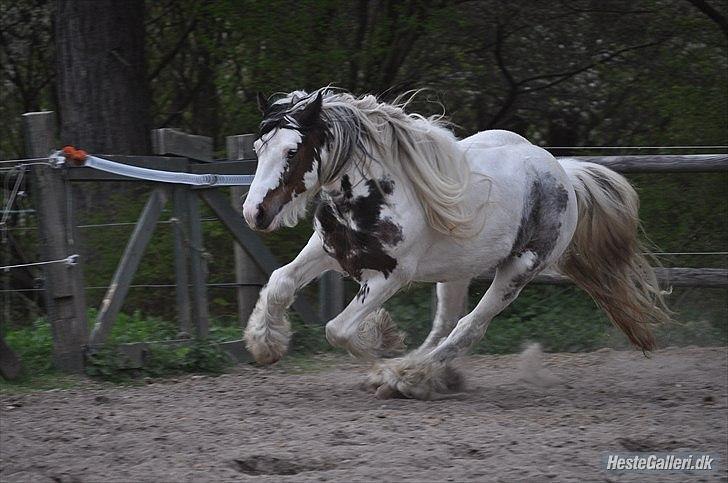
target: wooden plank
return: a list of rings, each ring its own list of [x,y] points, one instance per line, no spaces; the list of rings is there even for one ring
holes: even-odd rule
[[[59,369],[66,372],[83,372],[83,347],[88,341],[81,263],[74,265],[58,264],[44,265],[46,307],[53,334],[53,363]],[[62,170],[43,165],[33,166],[33,191],[39,224],[40,248],[40,258],[44,260],[59,260],[78,253],[78,249],[71,226],[75,225],[72,212],[68,208],[67,189]],[[26,149],[29,158],[48,156],[55,144],[54,112],[36,112],[23,114]]]
[[[90,343],[94,345],[103,344],[110,332],[127,294],[133,277],[143,256],[146,247],[151,238],[162,210],[167,200],[166,187],[157,187],[152,192],[143,210],[126,247],[109,287],[105,295],[98,313],[96,322],[91,334]]]
[[[623,173],[638,173],[723,172],[728,171],[728,154],[710,154],[708,155],[645,155],[623,156],[574,156],[562,157],[597,163]],[[229,160],[216,160],[212,163],[198,164],[190,164],[186,158],[155,156],[133,156],[99,155],[104,158],[146,168],[198,174],[254,174],[258,163],[255,159]],[[68,176],[71,181],[139,181],[134,178],[130,178],[83,167],[71,167]]]
[[[659,281],[666,286],[681,287],[722,288],[728,288],[728,269],[710,268],[666,268],[656,267],[655,271]],[[569,278],[552,272],[539,274],[532,283],[549,284],[555,284],[559,285],[572,283]],[[494,273],[488,273],[477,278],[480,280],[492,281]]]
[[[252,356],[247,350],[245,346],[246,342],[241,339],[237,340],[220,342],[219,341],[218,346],[232,356],[236,360],[241,363],[253,362],[255,360]]]
[[[345,304],[345,288],[343,276],[335,271],[328,271],[319,279],[319,310],[321,321],[329,321],[343,311]]]
[[[187,346],[193,341],[189,339],[177,339],[175,340],[159,341],[128,343],[119,344],[117,349],[122,357],[121,366],[128,369],[139,368],[144,366],[155,346],[162,346],[166,348],[177,348]],[[215,343],[218,347],[229,354],[235,361],[242,363],[250,362],[254,361],[253,357],[245,350],[245,340],[234,340]]]
[[[257,166],[257,160],[215,160],[214,162],[206,164],[194,164],[190,165],[189,172],[195,174],[223,174],[234,175],[255,174]]]
[[[192,321],[195,326],[197,337],[207,337],[209,330],[209,314],[206,282],[208,269],[204,253],[202,226],[200,218],[199,202],[196,196],[192,195],[187,197],[188,205],[188,223],[186,228],[188,233],[191,280],[192,286],[191,290],[192,298]]]
[[[129,182],[134,181],[139,182],[139,179],[106,172],[91,168],[79,167],[74,167],[72,168],[68,168],[68,180],[75,182],[108,182],[106,181]]]
[[[192,159],[209,162],[212,161],[213,145],[213,139],[209,137],[189,134],[173,128],[152,129],[152,139],[153,151],[158,154],[172,154],[186,157]]]
[[[235,265],[235,279],[236,283],[240,284],[236,289],[236,295],[238,310],[238,316],[240,323],[244,326],[247,322],[257,302],[261,288],[266,282],[266,277],[255,262],[241,246],[237,242],[233,245]],[[242,220],[242,197],[248,188],[237,186],[231,187],[231,203],[239,218]]]
[[[706,154],[704,155],[639,155],[617,156],[568,156],[568,158],[600,164],[622,173],[677,173],[700,172],[728,172],[728,154]]]
[[[256,154],[254,150],[253,145],[257,136],[256,134],[241,134],[243,135],[226,136],[226,151],[230,160],[256,159]]]
[[[238,243],[234,243],[235,275],[236,283],[240,284],[236,289],[236,295],[239,320],[242,326],[245,326],[257,302],[261,287],[265,284],[266,278],[255,262]],[[234,160],[254,157],[253,144],[256,136],[251,134],[235,136],[228,136],[226,140],[227,154],[228,158]],[[239,218],[242,219],[242,204],[247,188],[242,186],[232,186],[231,191],[231,203]],[[248,168],[253,171],[239,174],[253,174],[255,169],[255,162],[249,162]],[[231,164],[228,160],[225,164]]]
[[[681,268],[655,268],[656,273],[661,282],[667,285],[677,287],[725,288],[728,288],[728,269],[706,268]]]
[[[277,260],[255,233],[251,231],[230,205],[227,199],[219,192],[214,189],[196,190],[196,192],[208,205],[231,233],[236,240],[267,276],[280,266]],[[299,294],[292,307],[301,317],[306,324],[314,325],[320,323],[316,313],[304,296]]]
[[[135,156],[113,155],[100,154],[99,157],[133,166],[142,167],[150,169],[178,172],[188,172],[188,168],[190,163],[188,159],[183,157],[157,156]],[[139,183],[140,179],[123,176],[85,167],[71,167],[67,168],[67,176],[70,181],[135,181]]]
[[[173,185],[173,216],[176,221],[173,225],[174,237],[175,271],[176,288],[175,286],[177,318],[180,333],[191,335],[192,331],[191,318],[191,306],[189,290],[189,271],[188,267],[189,255],[189,247],[186,239],[185,228],[189,225],[188,204],[188,199],[191,195],[189,188],[183,185]]]

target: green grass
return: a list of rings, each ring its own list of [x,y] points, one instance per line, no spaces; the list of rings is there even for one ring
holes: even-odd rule
[[[55,371],[48,371],[48,372],[31,375],[26,374],[14,381],[10,381],[0,378],[0,394],[5,395],[10,395],[30,393],[40,391],[44,391],[60,389],[70,389],[75,388],[87,383],[87,379],[81,376],[63,374]]]
[[[629,347],[625,337],[610,325],[606,317],[584,293],[572,287],[528,286],[520,297],[491,323],[485,336],[475,349],[475,353],[503,354],[519,351],[527,341],[539,342],[547,352],[573,352],[594,350],[604,347],[624,349]],[[132,382],[143,376],[157,377],[190,372],[218,373],[225,370],[231,361],[213,343],[241,338],[241,329],[235,317],[215,318],[211,321],[209,341],[195,342],[190,347],[172,348],[155,345],[144,369],[127,370],[113,348],[122,343],[178,339],[179,331],[175,323],[160,317],[148,316],[138,311],[131,314],[120,314],[111,334],[106,348],[91,356],[88,373],[96,378],[114,382]],[[725,303],[725,290],[705,290],[684,289],[675,291],[668,300],[676,311],[676,322],[657,329],[658,346],[691,345],[707,346],[728,345],[728,310]],[[5,330],[4,337],[9,346],[17,352],[23,362],[24,372],[19,380],[11,382],[0,380],[0,390],[16,392],[76,386],[83,379],[58,373],[53,370],[51,362],[52,338],[50,327],[44,318],[38,318],[32,325]],[[386,306],[399,326],[408,334],[408,347],[416,347],[429,332],[431,321],[431,286],[416,284],[389,300]],[[323,326],[304,325],[296,314],[291,313],[293,332],[290,357],[284,364],[292,370],[306,372],[321,367],[320,362],[309,363],[310,355],[334,352],[326,341]],[[487,286],[483,283],[473,283],[469,302],[471,309],[482,296]],[[89,310],[89,322],[95,320],[95,310]]]
[[[596,350],[603,347],[626,349],[629,345],[625,337],[611,325],[606,316],[585,293],[572,286],[553,286],[533,285],[525,288],[517,300],[492,321],[484,337],[478,344],[473,352],[478,353],[499,354],[519,352],[526,342],[539,342],[547,352],[575,352]],[[675,322],[657,328],[655,332],[660,347],[675,345],[697,345],[701,346],[728,345],[728,309],[725,303],[725,289],[676,289],[668,298],[668,302],[675,312]],[[407,290],[396,295],[385,306],[398,324],[408,335],[407,343],[411,347],[420,343],[426,336],[430,328],[431,318],[431,286],[415,284]],[[469,307],[473,308],[484,294],[488,284],[476,281],[470,288]]]
[[[148,362],[143,369],[128,370],[114,348],[118,345],[124,343],[172,340],[180,337],[176,323],[157,317],[144,315],[138,311],[131,314],[119,314],[104,348],[90,355],[87,366],[87,374],[98,379],[115,382],[129,382],[144,376],[157,377],[189,372],[220,373],[231,364],[230,358],[213,343],[221,341],[239,339],[241,335],[241,328],[230,321],[225,322],[213,321],[208,341],[192,341],[188,347],[171,348],[160,345],[152,346]],[[84,379],[59,373],[52,367],[52,340],[51,327],[45,318],[39,318],[29,326],[6,330],[3,335],[5,340],[21,359],[23,366],[21,377],[14,381],[0,380],[0,390],[9,391],[38,390],[74,386]],[[95,321],[96,311],[89,308],[88,317],[90,326]]]

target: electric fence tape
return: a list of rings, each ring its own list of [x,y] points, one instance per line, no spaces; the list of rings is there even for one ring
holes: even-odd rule
[[[211,187],[218,186],[249,186],[254,179],[254,175],[228,175],[206,174],[196,174],[150,169],[112,161],[87,154],[81,165],[110,173],[150,181]],[[55,164],[60,166],[66,163],[66,157],[62,151],[57,151],[50,156],[50,160]]]

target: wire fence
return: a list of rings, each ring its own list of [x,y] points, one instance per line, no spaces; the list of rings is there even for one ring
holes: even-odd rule
[[[250,287],[261,287],[263,284],[249,283],[223,282],[221,283],[210,283],[204,284],[210,288],[227,288]],[[178,284],[131,284],[129,288],[176,288]],[[18,289],[0,289],[0,293],[27,292],[41,292],[45,290],[44,288],[39,288]],[[83,288],[86,290],[108,290],[110,286],[89,286]],[[192,287],[191,283],[188,287]]]
[[[131,222],[112,222],[106,223],[86,224],[76,225],[76,228],[82,229],[108,227],[117,227],[134,226],[137,224],[136,220]],[[38,225],[33,225],[29,226],[1,228],[4,230],[11,231],[29,231],[38,229]],[[176,220],[159,220],[156,225],[165,225],[178,223]],[[220,220],[216,218],[201,218],[200,222],[219,222]]]

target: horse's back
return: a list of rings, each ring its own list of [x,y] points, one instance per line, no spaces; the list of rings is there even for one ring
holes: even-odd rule
[[[483,175],[493,181],[499,181],[508,186],[507,190],[511,192],[519,187],[526,188],[525,184],[528,178],[532,177],[533,173],[550,174],[565,183],[569,184],[567,177],[558,161],[547,151],[542,148],[531,143],[525,138],[513,132],[502,130],[490,130],[477,133],[458,142],[459,147],[463,150],[473,173]]]
[[[459,141],[459,144],[466,149],[473,148],[488,148],[519,144],[532,144],[527,139],[513,132],[504,130],[486,130],[475,134]]]

